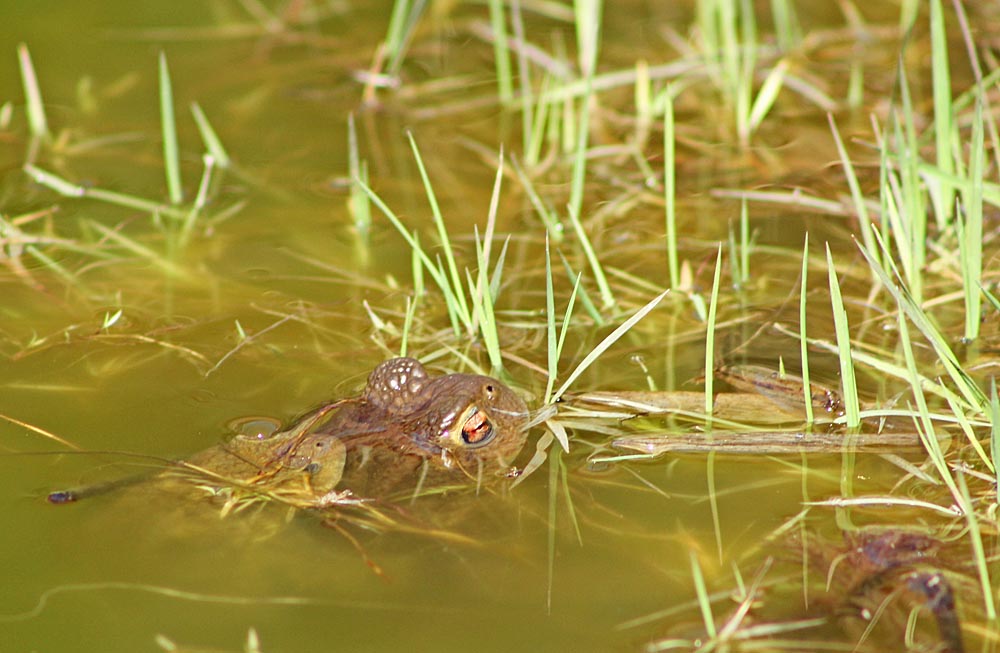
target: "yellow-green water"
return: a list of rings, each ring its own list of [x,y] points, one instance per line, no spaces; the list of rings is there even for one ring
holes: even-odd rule
[[[0,268],[0,413],[61,436],[86,453],[72,452],[15,423],[0,422],[0,553],[7,571],[0,599],[0,640],[4,651],[156,651],[155,636],[210,650],[240,650],[249,628],[257,629],[264,651],[395,650],[636,650],[664,635],[693,637],[705,629],[694,605],[625,629],[632,620],[695,600],[690,553],[695,553],[713,592],[735,587],[734,565],[748,580],[768,553],[795,573],[801,556],[787,540],[761,544],[810,500],[837,496],[842,491],[840,454],[788,459],[682,456],[588,472],[588,455],[608,452],[609,436],[579,428],[565,460],[579,538],[560,484],[553,532],[549,532],[550,474],[547,465],[505,497],[458,495],[434,504],[454,531],[477,542],[462,545],[422,534],[353,532],[378,573],[346,538],[302,514],[282,527],[270,518],[187,519],[182,508],[143,492],[124,501],[111,495],[56,508],[43,500],[51,489],[119,477],[217,444],[235,418],[261,414],[286,421],[327,399],[351,395],[376,363],[398,352],[406,298],[412,291],[410,248],[377,210],[367,253],[358,244],[347,206],[347,115],[354,111],[372,185],[429,249],[437,242],[405,132],[413,131],[465,264],[473,268],[472,225],[484,229],[495,169],[481,148],[519,153],[518,119],[493,105],[433,115],[427,109],[492,93],[489,47],[461,34],[467,19],[484,19],[486,12],[472,5],[427,22],[405,72],[411,82],[471,75],[443,96],[381,93],[385,107],[363,107],[355,74],[366,69],[387,25],[386,3],[329,3],[319,24],[277,34],[240,35],[214,26],[252,23],[240,3],[212,3],[48,3],[3,10],[0,100],[13,102],[14,122],[0,133],[0,213],[6,218],[52,209],[52,217],[24,223],[25,231],[80,240],[107,257],[43,246],[77,281],[70,283],[26,256],[27,273]],[[207,229],[201,221],[189,246],[172,257],[148,213],[66,198],[32,184],[20,168],[30,157],[15,45],[29,45],[52,129],[65,143],[43,147],[34,163],[77,183],[164,201],[155,64],[161,48],[168,56],[177,108],[186,196],[198,189],[201,145],[187,106],[197,100],[238,165],[214,190],[208,221],[238,203],[242,208]],[[777,175],[789,186],[807,182],[836,156],[821,113],[798,117],[791,102],[785,109],[798,130],[766,129],[758,153],[733,155],[726,140],[681,151],[681,254],[693,267],[695,291],[707,295],[718,241],[739,217],[739,202],[708,198],[710,188],[752,187]],[[796,360],[797,340],[754,333],[765,320],[794,325],[797,320],[796,276],[803,232],[843,256],[845,287],[864,278],[844,224],[766,205],[752,213],[761,251],[753,260],[754,283],[738,293],[726,288],[719,348],[754,337],[753,361]],[[497,231],[512,235],[499,306],[510,379],[539,403],[545,379],[521,360],[545,367],[543,228],[512,178],[505,179]],[[592,217],[624,193],[634,200],[588,224],[603,263],[665,287],[662,207],[636,189],[637,171],[627,158],[595,161],[584,211]],[[692,389],[683,383],[703,372],[704,326],[690,303],[678,300],[638,328],[577,383],[576,389],[645,389],[639,355],[659,388]],[[618,65],[671,60],[662,30],[685,30],[691,14],[629,4],[628,12],[606,7],[605,52]],[[482,350],[451,333],[440,303],[432,295],[420,306],[411,352],[456,368],[463,353],[488,366]],[[878,458],[859,454],[853,474],[856,494],[888,492],[902,472]],[[147,260],[95,236],[91,221],[126,234],[169,259],[188,276],[171,278]],[[832,339],[824,272],[815,270],[810,335]],[[560,369],[564,375],[609,329],[583,325],[571,333]],[[656,295],[649,287],[618,278],[622,317]],[[570,39],[571,26],[528,12],[530,36],[548,45],[555,31]],[[788,590],[776,613],[791,618],[808,614],[800,595]],[[814,353],[815,377],[836,386],[835,359]],[[565,191],[569,176],[552,173],[534,182],[556,198]],[[684,121],[705,120],[691,105],[678,103],[679,135],[696,131]],[[833,510],[820,508],[811,525],[835,534]],[[840,16],[803,13],[806,26],[840,25]],[[708,468],[713,470],[720,530],[713,527]],[[872,378],[864,378],[867,396],[893,394]],[[575,244],[561,246],[579,270],[587,265]],[[844,115],[842,129],[865,129],[864,117]],[[366,306],[392,327],[376,329]],[[571,286],[559,276],[560,309]],[[831,626],[827,636],[853,642]],[[659,171],[656,146],[646,152]]]

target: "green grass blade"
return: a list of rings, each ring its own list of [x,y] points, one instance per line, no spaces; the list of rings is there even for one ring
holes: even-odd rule
[[[358,237],[359,251],[363,261],[367,262],[369,255],[370,234],[372,217],[371,212],[371,202],[358,182],[369,183],[367,167],[361,160],[353,112],[348,117],[348,163],[351,180],[348,208]]]
[[[656,297],[641,308],[606,337],[587,354],[552,397],[552,401],[558,400],[579,376],[606,351],[646,315],[656,307],[669,291],[668,289]]]
[[[676,188],[675,131],[673,97],[673,90],[669,83],[664,93],[664,134],[663,138],[664,166],[665,227],[669,279],[671,288],[677,288],[680,283],[676,221]]]
[[[228,169],[231,165],[231,159],[229,155],[207,117],[197,102],[192,102],[191,107],[191,111],[203,143],[207,150],[215,160],[217,167],[224,169]]]
[[[980,526],[974,509],[974,505],[965,478],[965,474],[960,471],[957,475],[957,483],[962,501],[969,533],[969,537],[974,553],[973,557],[979,577],[987,620],[994,623],[997,618],[994,590],[990,576],[987,555],[984,548]]]
[[[179,241],[182,247],[188,243],[196,221],[207,202],[209,189],[211,184],[212,174],[215,164],[215,160],[211,154],[206,153],[203,157],[204,165],[203,173],[195,199],[182,224],[179,236]]]
[[[584,287],[578,284],[583,273],[575,273],[560,251],[560,257],[564,267],[567,277],[571,281],[576,280],[577,285],[579,292],[580,299],[585,311],[598,326],[603,326],[607,323],[604,317],[603,317]]]
[[[503,369],[503,363],[500,349],[493,304],[489,292],[477,294],[477,296],[473,303],[474,316],[479,326],[481,336],[492,366],[492,374],[499,375]],[[487,286],[485,270],[481,266],[477,282],[473,278],[471,272],[466,270],[467,281],[471,293],[475,293],[477,286]]]
[[[17,47],[22,83],[26,104],[26,111],[29,123],[29,130],[32,136],[47,140],[50,136],[48,125],[37,77],[33,65],[29,50],[26,44],[22,43]]]
[[[557,338],[555,322],[554,290],[553,285],[549,239],[546,237],[545,248],[546,314],[547,368],[548,376],[543,403],[550,403],[558,368]]]
[[[23,170],[37,183],[47,187],[63,196],[79,198],[88,198],[103,201],[120,206],[162,216],[178,219],[185,219],[187,212],[177,207],[170,206],[149,200],[102,189],[80,186],[31,164],[25,164]]]
[[[960,232],[960,259],[965,305],[965,339],[970,340],[978,339],[981,323],[981,296],[983,233],[983,179],[985,164],[983,105],[981,98],[976,101],[970,152],[969,181],[962,195],[964,212]]]
[[[828,121],[838,152],[851,195],[852,201],[861,231],[862,239],[869,251],[877,253],[878,249],[875,245],[871,228],[871,221],[864,196],[852,162],[848,154],[832,114],[827,114]]]
[[[830,293],[837,342],[847,426],[852,429],[860,427],[860,408],[851,348],[850,331],[847,315],[843,304],[840,287],[828,242],[826,248]]]
[[[998,396],[995,377],[991,380],[990,411],[991,430],[990,434],[991,454],[996,480],[996,487],[1000,488],[1000,400]]]
[[[441,290],[450,311],[455,310],[458,302],[454,298],[455,294],[462,295],[462,285],[458,286],[457,292],[453,289],[446,276],[435,262],[430,259],[419,243],[415,235],[406,228],[395,214],[373,190],[361,180],[355,180],[368,197],[375,205],[389,220],[410,246],[416,257],[423,265],[423,269],[427,271]],[[457,334],[458,323],[453,321],[453,325]],[[471,320],[463,322],[471,325]]]
[[[701,613],[706,635],[709,640],[714,640],[717,635],[717,629],[712,611],[712,605],[703,574],[698,560],[696,551],[692,550],[689,551],[689,560],[699,608]]]
[[[513,101],[513,85],[507,34],[507,24],[504,13],[504,8],[502,0],[488,0],[490,20],[493,36],[494,60],[498,86],[498,93],[501,104],[508,105]]]
[[[569,210],[570,216],[579,216],[582,210],[587,164],[587,153],[589,138],[590,122],[589,118],[591,94],[590,81],[588,76],[586,93],[581,100],[577,120],[577,126],[576,137],[574,141]]]
[[[419,301],[417,296],[406,296],[406,302],[404,318],[404,322],[401,335],[399,357],[407,357],[409,339],[417,306]]]
[[[949,53],[944,16],[941,0],[929,0],[930,43],[931,47],[930,59],[932,78],[934,114],[934,127],[937,167],[947,176],[954,172],[954,163],[952,155],[951,142],[954,131],[954,110],[951,95],[951,82],[949,64]],[[954,192],[949,186],[943,186],[938,193],[931,196],[936,202],[936,212],[944,223],[950,221],[954,206]]]
[[[12,119],[14,106],[12,101],[8,100],[0,104],[0,130],[8,131]]]
[[[923,334],[931,345],[945,369],[966,401],[976,410],[985,411],[988,404],[985,394],[964,370],[948,344],[947,340],[935,326],[903,284],[899,272],[892,264],[891,257],[880,237],[875,231],[877,241],[883,253],[883,260],[888,263],[896,280],[891,279],[888,273],[876,264],[872,256],[864,247],[860,246],[861,252],[871,266],[878,274],[883,286],[891,293],[898,305]]]
[[[806,422],[811,425],[814,421],[813,404],[810,380],[807,329],[807,303],[808,289],[809,237],[807,231],[804,241],[802,258],[800,290],[799,323],[800,355],[801,361],[801,375],[803,388],[806,417]]]
[[[548,457],[549,463],[548,490],[547,533],[547,582],[546,601],[547,611],[551,614],[552,604],[552,597],[554,581],[554,566],[556,542],[556,532],[558,489],[559,474],[556,459],[562,454],[560,449],[550,448]]]
[[[165,53],[162,50],[159,54],[159,76],[160,108],[164,163],[170,204],[177,205],[183,201],[183,197],[179,158],[179,152],[173,101],[172,87]]]
[[[569,205],[569,217],[575,233],[587,259],[596,282],[602,301],[602,307],[606,310],[616,307],[616,301],[610,286],[590,241],[583,227],[578,214],[572,205]]]
[[[516,161],[512,161],[513,167],[532,206],[547,230],[547,235],[553,242],[560,243],[564,238],[564,229],[553,211],[544,203],[534,187],[533,183]]]
[[[578,65],[583,76],[589,78],[594,76],[599,52],[603,4],[602,0],[574,0],[573,5],[578,53]]]
[[[712,427],[710,419],[714,409],[714,386],[715,350],[714,346],[719,287],[721,278],[722,258],[722,248],[721,243],[718,248],[706,326],[705,353],[705,379],[704,400],[705,414],[710,418],[706,429],[710,439]]]
[[[462,283],[455,257],[440,208],[414,138],[411,132],[407,132],[412,151],[423,183],[426,196],[431,207],[441,245],[452,283],[452,287],[456,289],[454,296],[461,320],[467,328],[471,326],[472,320],[465,297],[461,291]]]
[[[769,72],[757,94],[750,111],[747,127],[748,131],[747,138],[757,129],[773,106],[782,88],[789,65],[788,61],[783,59]]]

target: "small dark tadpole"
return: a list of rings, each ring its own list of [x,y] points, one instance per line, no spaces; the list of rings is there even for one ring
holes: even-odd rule
[[[73,491],[67,490],[63,491],[58,491],[48,494],[47,499],[48,502],[54,505],[61,505],[76,502],[78,497]]]

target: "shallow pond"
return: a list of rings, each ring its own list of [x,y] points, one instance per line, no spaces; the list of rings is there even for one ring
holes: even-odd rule
[[[879,149],[868,116],[883,128],[897,95],[896,57],[905,64],[921,117],[932,99],[925,14],[904,49],[897,3],[796,8],[778,44],[769,8],[739,25],[762,42],[754,60],[722,47],[708,65],[705,16],[739,3],[607,3],[590,102],[579,74],[577,32],[569,3],[506,3],[515,98],[499,102],[487,6],[432,2],[416,23],[398,71],[375,55],[389,25],[390,2],[215,2],[43,4],[7,9],[0,90],[1,352],[0,433],[0,551],[8,568],[0,614],[3,650],[162,650],[241,650],[253,629],[263,651],[394,650],[692,650],[721,630],[746,633],[735,649],[796,650],[902,647],[907,626],[920,646],[934,646],[944,628],[926,580],[943,568],[955,589],[966,640],[994,651],[998,632],[982,597],[983,573],[996,575],[996,485],[987,462],[942,418],[938,429],[954,437],[947,462],[967,475],[982,551],[971,555],[973,539],[918,441],[911,417],[875,415],[863,428],[874,432],[881,417],[914,436],[914,446],[857,452],[644,455],[612,444],[622,436],[730,432],[774,422],[768,408],[738,425],[692,413],[630,418],[647,409],[582,406],[579,395],[592,391],[703,391],[707,321],[713,321],[716,362],[801,370],[799,288],[803,239],[811,241],[806,305],[812,381],[842,392],[824,242],[833,255],[851,325],[862,407],[914,409],[892,300],[872,290],[873,274],[851,239],[864,241],[826,113],[835,114],[874,217],[879,211]],[[224,517],[201,497],[196,507],[139,485],[62,507],[45,503],[48,491],[157,471],[231,436],[234,421],[257,417],[286,423],[327,401],[358,394],[375,365],[406,350],[436,371],[492,372],[489,345],[478,324],[496,322],[505,379],[536,409],[547,398],[546,233],[550,239],[556,331],[572,301],[556,388],[607,334],[672,285],[664,229],[664,100],[667,81],[674,83],[679,277],[670,294],[573,382],[555,420],[569,429],[569,452],[552,443],[548,460],[519,482],[400,501],[379,528],[346,509],[334,528],[316,513],[263,504]],[[941,228],[929,242],[923,298],[975,386],[987,393],[997,334],[996,311],[985,304],[980,336],[966,347],[954,230]],[[467,297],[496,279],[495,316],[452,317],[434,276],[451,277],[408,135],[412,134],[440,204]],[[844,538],[878,525],[920,529],[946,552],[913,559],[850,558]],[[169,66],[178,134],[182,199],[172,205],[164,174],[158,69],[160,52]],[[29,50],[48,121],[48,136],[33,138],[21,80]],[[203,140],[189,106],[196,101],[233,162],[204,173]],[[739,114],[782,65],[790,72],[772,109],[750,125]],[[408,242],[351,178],[362,175],[441,271],[421,267]],[[994,188],[986,186],[983,287],[997,283]],[[941,354],[920,340],[914,365],[945,388]],[[988,437],[986,410],[955,389],[969,432]],[[760,376],[743,386],[719,373],[714,390],[769,395]],[[898,497],[853,508],[814,503],[842,497]],[[948,14],[949,52],[964,62],[958,19]],[[478,277],[477,242],[490,231],[489,275]],[[505,161],[494,225],[488,219],[501,146]],[[972,84],[968,64],[953,64],[954,96]],[[833,592],[824,591],[826,573],[846,558],[862,577],[832,573]],[[716,316],[708,316],[718,252],[723,271]],[[786,434],[807,433],[799,404],[782,424]],[[526,467],[546,429],[536,426],[517,465]],[[840,435],[840,426],[819,405],[815,429]],[[698,606],[699,577],[712,598],[715,625]],[[524,104],[517,92],[526,67],[534,95]],[[579,202],[583,242],[565,208]],[[750,96],[741,95],[739,71],[751,69]],[[956,133],[969,140],[970,104]],[[371,226],[358,226],[359,205],[371,213]],[[586,167],[573,153],[586,135]],[[931,397],[932,409],[949,415],[945,401]]]

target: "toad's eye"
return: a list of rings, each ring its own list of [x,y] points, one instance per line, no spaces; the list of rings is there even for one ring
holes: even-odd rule
[[[489,443],[495,436],[495,432],[492,424],[484,412],[478,409],[474,409],[462,428],[461,433],[461,437],[464,444],[472,448],[480,447]]]

